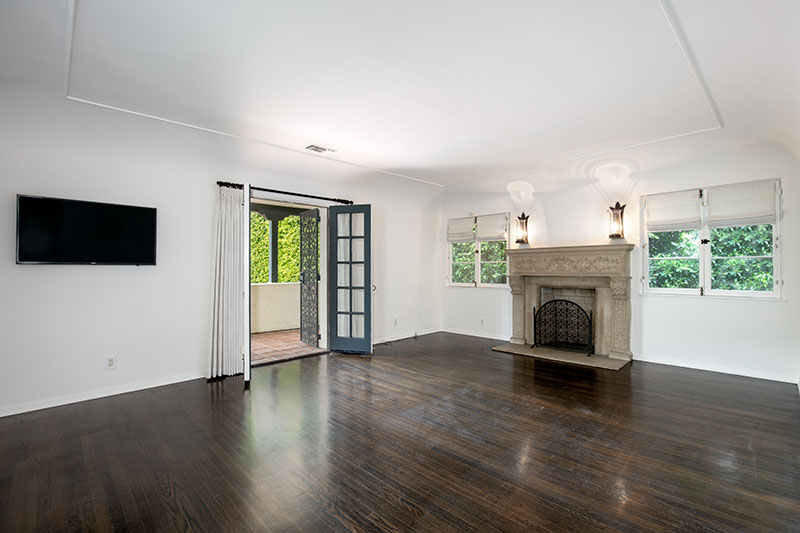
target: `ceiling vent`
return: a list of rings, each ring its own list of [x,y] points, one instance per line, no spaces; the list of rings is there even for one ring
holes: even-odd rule
[[[306,149],[317,153],[325,153],[330,152],[332,153],[337,151],[336,149],[332,149],[312,144],[306,147]]]

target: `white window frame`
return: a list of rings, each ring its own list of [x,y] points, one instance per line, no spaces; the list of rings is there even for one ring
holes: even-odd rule
[[[699,277],[699,289],[662,288],[650,287],[649,268],[650,264],[649,247],[649,233],[645,218],[645,202],[647,195],[640,196],[640,240],[642,248],[642,268],[641,287],[643,295],[682,295],[723,298],[736,298],[770,300],[782,300],[782,290],[784,283],[782,275],[782,255],[781,251],[783,210],[782,205],[783,198],[781,181],[778,177],[775,181],[775,221],[773,225],[773,291],[753,291],[712,289],[711,268],[712,255],[710,245],[700,244],[698,257],[700,270]],[[710,239],[711,230],[705,217],[701,217],[701,227],[697,230],[699,240]],[[697,188],[688,190],[698,190],[698,209],[706,209],[707,194],[700,197],[699,191],[705,191],[711,187]],[[693,257],[676,257],[671,259],[696,259]],[[674,231],[687,231],[695,229],[687,227],[683,230],[678,229]],[[766,257],[770,256],[746,256],[751,258]]]
[[[448,242],[448,263],[449,267],[447,279],[448,279],[448,286],[455,287],[475,287],[478,278],[476,277],[474,282],[468,283],[452,282],[453,266],[453,246],[457,244],[470,244],[474,246],[477,244],[473,241],[466,241],[468,242],[454,243]],[[475,253],[473,255],[473,269],[475,274],[477,274],[475,267],[475,257],[479,254]],[[460,262],[456,264],[470,264]]]
[[[508,288],[508,258],[501,262],[506,264],[506,283],[481,283],[481,264],[483,263],[480,259],[481,255],[481,240],[480,242],[475,234],[472,241],[465,241],[461,243],[448,242],[448,262],[447,285],[449,287],[497,288]],[[463,244],[468,242],[474,246],[474,259],[473,263],[474,273],[474,282],[468,283],[460,283],[452,281],[453,266],[453,254],[452,249],[454,244]],[[484,239],[482,242],[505,242],[507,251],[509,248],[509,228],[506,224],[505,239]],[[510,213],[495,213],[486,215],[476,215],[476,219],[481,216],[487,216],[503,214],[510,220]],[[487,261],[486,263],[500,263],[500,261]],[[468,264],[466,263],[457,263],[460,264]]]
[[[643,293],[656,294],[689,295],[699,295],[700,289],[703,285],[703,264],[702,243],[698,248],[698,257],[672,257],[668,259],[696,259],[699,263],[700,272],[698,282],[700,287],[696,288],[666,288],[650,287],[649,282],[649,265],[650,261],[649,252],[649,232],[642,222],[643,229],[642,246],[643,251],[642,256],[644,258],[642,274],[643,289]],[[702,228],[697,230],[699,239],[703,238]],[[644,197],[642,197],[641,210],[644,218]],[[683,230],[673,230],[676,231],[693,231],[695,228],[687,228]]]

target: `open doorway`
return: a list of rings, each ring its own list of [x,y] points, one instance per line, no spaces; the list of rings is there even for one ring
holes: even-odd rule
[[[320,267],[326,263],[327,209],[317,206],[252,198],[250,204],[250,282],[251,366],[253,367],[327,352],[327,330],[320,325],[326,324],[326,269]]]

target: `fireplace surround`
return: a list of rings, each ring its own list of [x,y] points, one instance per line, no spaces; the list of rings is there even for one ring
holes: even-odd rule
[[[630,344],[631,298],[630,255],[633,244],[607,244],[601,245],[538,248],[523,248],[508,250],[509,280],[512,296],[512,330],[511,345],[534,345],[533,319],[534,309],[540,308],[543,303],[543,292],[545,297],[553,291],[562,290],[562,294],[574,291],[578,295],[593,291],[594,354],[626,362],[632,359]],[[529,352],[515,348],[512,352],[536,356],[536,347]]]

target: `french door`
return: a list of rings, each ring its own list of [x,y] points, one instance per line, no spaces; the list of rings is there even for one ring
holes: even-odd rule
[[[367,354],[372,352],[371,322],[371,205],[352,205],[350,206],[333,206],[329,208],[329,297],[330,351]]]

